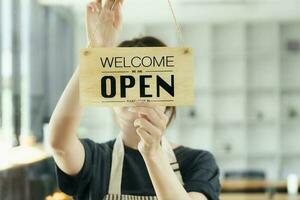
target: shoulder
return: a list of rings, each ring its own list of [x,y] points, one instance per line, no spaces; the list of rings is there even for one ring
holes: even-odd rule
[[[182,145],[177,147],[174,150],[175,155],[181,158],[183,157],[187,159],[194,159],[194,158],[207,160],[208,159],[214,159],[214,158],[213,154],[209,151],[201,149],[199,149],[183,146]]]
[[[110,162],[106,162],[111,158],[111,154],[114,142],[114,139],[107,142],[102,143],[98,143],[90,139],[86,138],[79,138],[80,141],[84,147],[85,153],[84,163],[80,171],[77,175],[73,176],[69,175],[65,173],[56,166],[56,171],[57,175],[58,185],[61,190],[67,194],[75,196],[76,195],[80,195],[86,193],[89,189],[89,185],[93,179],[95,172],[104,171],[108,171],[108,167],[110,167]],[[106,183],[107,178],[98,174],[97,175],[98,179],[97,180],[101,179],[105,183]]]
[[[175,154],[177,158],[184,183],[184,186],[187,192],[199,192],[205,195],[207,199],[214,200],[218,200],[221,189],[220,180],[220,173],[219,168],[216,162],[215,158],[211,152],[204,150],[191,148],[183,146],[180,146],[174,150]]]
[[[195,166],[201,166],[201,168],[205,168],[211,170],[217,170],[218,167],[214,156],[212,153],[206,150],[192,148],[184,146],[180,146],[176,148],[175,147],[174,152],[175,154],[179,164],[183,167],[185,168]]]

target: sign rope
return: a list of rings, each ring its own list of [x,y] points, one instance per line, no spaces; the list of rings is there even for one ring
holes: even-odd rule
[[[168,0],[169,7],[172,13],[173,18],[177,31],[177,36],[182,45],[184,45],[185,44],[183,35],[182,28],[180,24],[177,20],[175,13],[175,12],[172,5],[171,0]]]

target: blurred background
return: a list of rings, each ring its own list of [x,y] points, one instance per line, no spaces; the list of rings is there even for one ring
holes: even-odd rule
[[[177,118],[167,132],[167,136],[171,141],[191,147],[208,150],[213,153],[221,170],[222,192],[221,199],[235,200],[300,199],[296,194],[299,188],[298,179],[300,175],[300,0],[173,0],[173,5],[178,19],[182,26],[185,43],[194,49],[196,66],[196,101],[194,107],[178,107]],[[42,200],[57,191],[53,160],[49,156],[49,149],[44,141],[48,133],[48,122],[58,100],[78,63],[80,49],[87,46],[85,31],[85,8],[87,0],[1,0],[0,7],[0,151],[0,200]],[[125,0],[123,12],[124,24],[120,37],[120,41],[146,35],[156,36],[172,47],[180,46],[173,20],[166,0]],[[78,135],[82,137],[87,137],[99,142],[110,140],[119,133],[110,108],[86,108]],[[63,199],[68,197],[54,195],[51,199]]]

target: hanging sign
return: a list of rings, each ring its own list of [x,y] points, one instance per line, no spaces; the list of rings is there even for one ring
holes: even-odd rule
[[[80,100],[82,105],[89,106],[130,106],[134,102],[138,100],[142,100],[160,105],[170,106],[183,105],[192,105],[194,100],[194,71],[193,54],[192,49],[188,48],[153,47],[149,48],[135,47],[123,48],[92,48],[82,49],[80,53]]]

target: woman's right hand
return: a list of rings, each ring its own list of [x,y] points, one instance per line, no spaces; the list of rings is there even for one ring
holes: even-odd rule
[[[106,3],[102,7],[102,0],[97,0],[92,2],[87,5],[86,18],[86,29],[88,42],[90,47],[113,47],[116,45],[117,39],[118,34],[121,28],[121,7],[124,0],[107,0]]]

